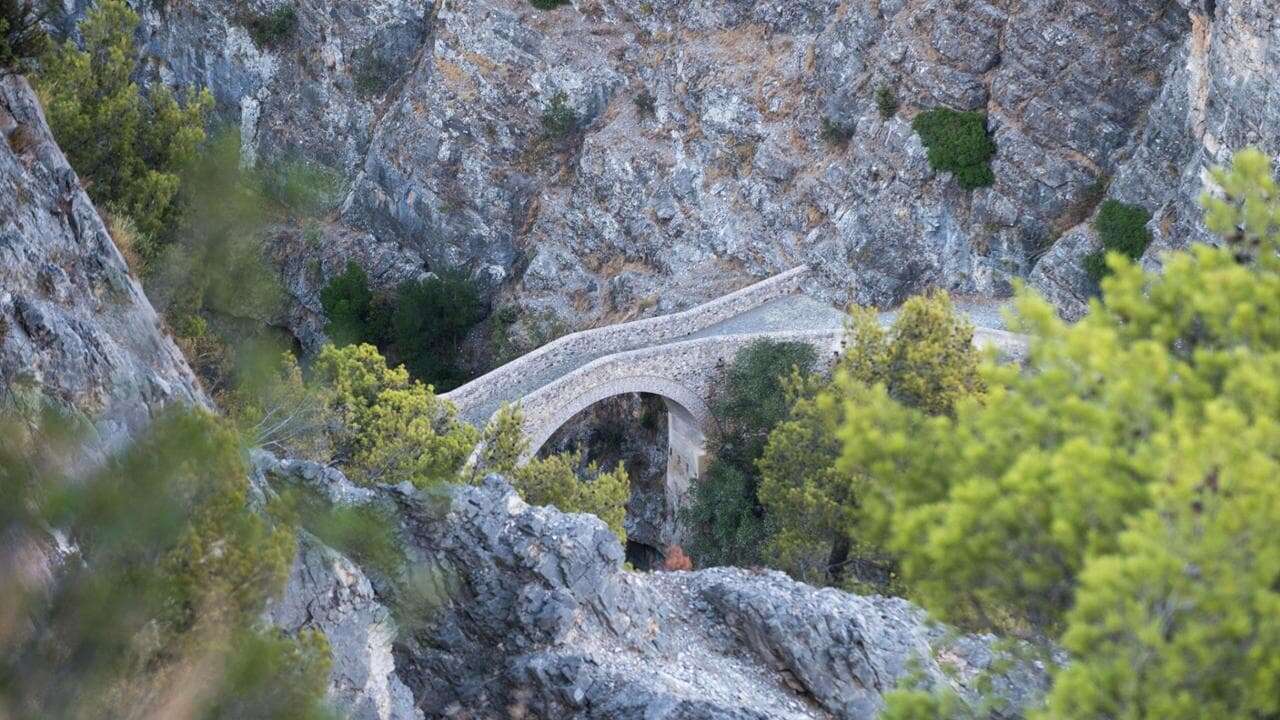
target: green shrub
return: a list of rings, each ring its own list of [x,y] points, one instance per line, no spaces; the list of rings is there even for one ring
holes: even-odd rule
[[[391,298],[379,298],[370,290],[366,272],[354,262],[349,262],[345,271],[331,280],[321,292],[321,302],[327,317],[326,334],[339,346],[361,343],[375,345],[408,368],[415,378],[443,391],[457,386],[467,379],[456,362],[462,341],[471,328],[484,319],[485,307],[475,282],[460,272],[444,271],[420,281],[409,281],[401,284]]]
[[[579,119],[568,101],[567,95],[563,92],[557,92],[552,98],[544,110],[541,120],[544,129],[548,136],[555,138],[564,138],[575,132],[578,128]]]
[[[530,4],[534,7],[543,10],[551,10],[569,4],[572,0],[530,0]]]
[[[625,547],[626,541],[625,518],[626,504],[630,496],[630,482],[628,474],[621,463],[612,471],[602,472],[594,465],[587,467],[585,477],[579,477],[576,470],[582,462],[578,453],[569,454],[565,453],[542,459],[536,459],[511,471],[510,477],[512,484],[525,501],[534,505],[552,505],[563,512],[592,514],[601,519]]]
[[[457,386],[467,379],[455,361],[460,353],[460,345],[467,332],[484,317],[484,308],[475,282],[460,272],[440,271],[435,277],[403,283],[397,290],[390,317],[390,338],[398,357],[417,378],[443,391]]]
[[[992,185],[995,179],[989,163],[997,150],[987,131],[985,114],[978,112],[960,112],[945,108],[939,108],[918,114],[912,124],[927,149],[929,163],[934,170],[941,172],[951,172],[962,188],[971,190]]]
[[[330,394],[331,409],[340,421],[331,424],[332,444],[352,480],[361,484],[412,482],[415,486],[424,487],[454,480],[479,439],[479,431],[458,418],[456,406],[441,398],[428,386],[412,378],[403,366],[391,368],[373,345],[361,344],[339,348],[329,345],[322,350],[315,364],[315,377]]]
[[[816,353],[808,344],[759,341],[740,350],[719,384],[711,409],[717,424],[707,443],[714,458],[705,475],[694,485],[690,503],[681,511],[681,519],[690,532],[689,549],[700,566],[727,564],[750,565],[763,563],[763,551],[771,531],[758,495],[759,478],[756,463],[763,453],[770,431],[787,416],[788,404],[782,381],[798,369],[806,373],[816,361]]]
[[[889,119],[897,112],[899,105],[896,95],[892,88],[887,85],[881,85],[877,88],[876,95],[876,100],[877,108],[882,119]]]
[[[8,72],[23,73],[30,69],[30,62],[40,57],[48,48],[49,40],[40,23],[52,14],[53,3],[46,3],[38,9],[30,0],[0,0],[0,78]]]
[[[61,44],[44,58],[36,83],[55,137],[97,204],[123,209],[141,233],[159,240],[172,237],[181,221],[180,191],[182,174],[197,156],[198,149],[205,140],[205,119],[214,102],[209,92],[188,92],[181,103],[161,84],[144,94],[133,79],[138,56],[133,40],[140,18],[121,0],[106,0],[88,13],[78,27],[85,41],[83,50],[72,41]]]
[[[874,310],[855,309],[849,325],[848,350],[837,366],[838,383],[816,378],[795,377],[786,387],[791,406],[787,418],[771,430],[766,447],[757,464],[761,477],[758,494],[776,532],[771,541],[770,564],[806,582],[840,584],[861,591],[885,592],[896,589],[893,557],[868,540],[866,528],[859,524],[863,479],[838,471],[841,446],[837,432],[852,396],[844,391],[845,383],[857,383],[860,389],[878,385],[896,402],[935,416],[951,415],[957,404],[981,393],[980,355],[973,343],[973,326],[955,309],[945,292],[910,298],[890,328],[882,327]]]
[[[277,46],[288,40],[295,32],[299,23],[296,9],[291,5],[283,5],[265,14],[244,14],[237,19],[245,28],[257,46],[261,48],[269,48]]]
[[[374,297],[369,287],[367,273],[355,261],[349,261],[344,272],[336,276],[321,290],[320,298],[327,320],[325,331],[329,338],[339,347],[364,342],[375,344],[382,338],[372,337],[369,329]]]
[[[1104,249],[1084,257],[1084,266],[1091,279],[1098,282],[1110,272],[1106,264],[1105,257],[1108,252],[1115,252],[1133,260],[1140,259],[1151,241],[1151,234],[1145,227],[1152,217],[1143,207],[1123,203],[1116,200],[1103,201],[1094,225]]]

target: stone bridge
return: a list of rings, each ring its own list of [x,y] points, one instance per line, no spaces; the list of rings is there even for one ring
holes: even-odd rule
[[[705,439],[712,420],[708,406],[719,373],[742,347],[761,339],[802,342],[814,347],[822,364],[831,365],[845,345],[844,313],[801,292],[812,279],[810,267],[799,267],[683,312],[573,333],[548,344],[444,395],[457,406],[463,419],[483,428],[503,404],[519,404],[524,412],[524,431],[530,442],[524,461],[535,455],[555,431],[575,415],[595,403],[623,393],[651,393],[663,398],[669,414],[668,494],[682,498],[692,481],[702,474],[706,458]],[[975,342],[1016,353],[1022,344],[1020,338],[1002,330],[987,327],[991,313],[975,312]],[[881,319],[888,323],[894,314],[886,312]]]

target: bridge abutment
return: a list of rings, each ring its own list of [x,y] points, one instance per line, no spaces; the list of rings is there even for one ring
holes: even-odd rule
[[[679,512],[686,504],[693,484],[703,476],[708,460],[705,434],[698,419],[682,406],[669,400],[665,400],[668,413],[668,462],[665,482],[667,498],[670,504],[669,529],[663,539],[666,545],[683,544],[685,539],[679,520]]]

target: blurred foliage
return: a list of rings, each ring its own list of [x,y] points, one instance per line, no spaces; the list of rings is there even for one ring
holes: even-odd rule
[[[236,434],[223,423],[198,411],[169,411],[134,443],[85,475],[69,471],[78,438],[52,418],[40,426],[5,419],[0,450],[0,567],[7,582],[0,586],[0,715],[15,718],[326,718],[323,701],[328,672],[328,651],[322,635],[305,633],[296,639],[253,628],[266,599],[281,588],[294,553],[294,529],[248,510],[247,468]]]
[[[155,264],[147,284],[149,293],[175,324],[190,315],[213,313],[232,317],[272,319],[282,305],[283,291],[279,278],[265,257],[263,239],[271,216],[257,174],[240,166],[240,134],[231,130],[214,136],[193,166],[188,181],[188,205],[181,237],[167,247]]]
[[[1206,225],[1224,239],[1237,261],[1247,264],[1259,262],[1274,270],[1278,261],[1270,250],[1280,245],[1280,194],[1271,167],[1271,159],[1264,153],[1256,149],[1247,149],[1235,154],[1231,168],[1213,168],[1210,176],[1221,192],[1207,192],[1201,200],[1206,208]]]
[[[335,210],[345,194],[346,186],[340,173],[317,163],[294,159],[290,159],[266,164],[255,171],[264,196],[288,215],[296,219],[315,218]]]
[[[1280,556],[1280,454],[1276,441],[1280,436],[1280,356],[1273,352],[1247,360],[1224,397],[1209,399],[1200,417],[1177,416],[1159,437],[1159,465],[1152,506],[1131,519],[1110,553],[1089,557],[1081,573],[1074,607],[1068,613],[1063,643],[1075,660],[1059,673],[1042,718],[1057,720],[1110,717],[1186,720],[1197,718],[1264,718],[1280,716]]]
[[[241,351],[234,371],[234,385],[221,399],[221,405],[235,422],[244,438],[252,445],[278,453],[318,461],[327,461],[333,454],[330,433],[331,425],[336,422],[330,390],[322,384],[306,382],[296,359],[291,352],[281,352],[274,343],[250,343]]]
[[[1046,707],[1031,713],[1034,718],[1133,718],[1272,717],[1280,713],[1280,639],[1273,621],[1280,609],[1280,487],[1275,482],[1280,461],[1280,205],[1269,163],[1260,152],[1244,151],[1230,168],[1212,172],[1218,187],[1204,198],[1210,227],[1226,235],[1226,247],[1199,246],[1165,256],[1162,274],[1146,272],[1122,255],[1111,256],[1102,296],[1079,324],[1065,325],[1047,303],[1025,292],[1018,300],[1020,326],[1033,336],[1027,368],[985,365],[986,396],[957,403],[954,417],[930,417],[896,404],[881,390],[845,403],[840,470],[864,477],[864,514],[898,554],[912,594],[941,617],[974,627],[1059,639],[1073,660],[1058,670]],[[918,695],[890,697],[889,717],[916,717],[906,711],[927,701]]]
[[[133,39],[140,19],[122,0],[105,0],[90,10],[78,28],[84,39],[83,50],[70,40],[53,48],[42,60],[35,82],[56,140],[97,204],[122,207],[144,236],[172,238],[182,211],[180,192],[183,176],[205,138],[205,119],[214,104],[209,91],[187,91],[180,102],[166,86],[156,85],[145,95],[132,78],[139,58]]]
[[[339,420],[334,426],[332,440],[336,455],[354,481],[364,484],[409,481],[420,487],[454,480],[480,437],[475,428],[459,419],[456,408],[446,400],[440,399],[429,386],[411,378],[403,366],[391,368],[372,345],[351,345],[341,348],[325,346],[315,364],[316,380],[330,387],[331,408]]]
[[[708,439],[708,448],[714,458],[704,475],[693,487],[689,504],[681,510],[682,520],[691,532],[687,548],[700,567],[726,564],[753,565],[764,563],[763,553],[772,530],[757,494],[759,477],[755,464],[763,453],[769,434],[777,424],[786,418],[789,408],[783,382],[795,372],[809,372],[817,360],[815,350],[806,344],[764,340],[753,343],[739,351],[719,382],[711,407],[716,426]]]

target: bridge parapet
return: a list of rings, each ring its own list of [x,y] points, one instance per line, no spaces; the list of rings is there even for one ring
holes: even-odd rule
[[[571,368],[574,364],[669,341],[694,333],[744,313],[775,299],[799,291],[811,272],[810,266],[801,266],[685,311],[571,333],[508,363],[444,395],[457,406],[464,420],[483,427],[500,404],[521,399],[512,395],[512,389],[528,379],[544,376],[550,368]],[[526,397],[526,409],[534,407],[531,397]]]

